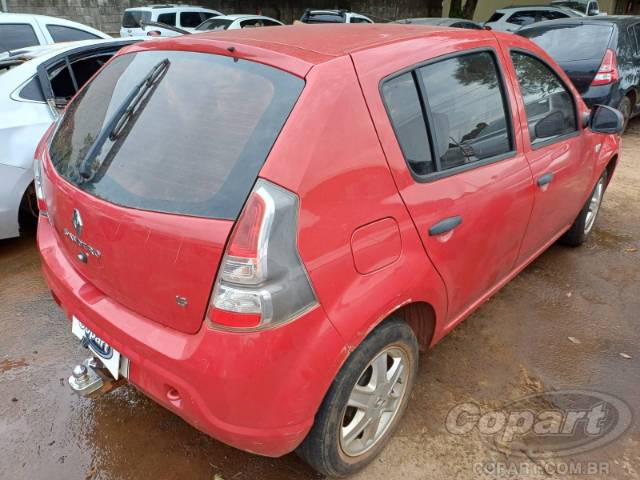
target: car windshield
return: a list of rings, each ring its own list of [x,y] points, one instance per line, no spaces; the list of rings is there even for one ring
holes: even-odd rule
[[[172,51],[145,51],[123,55],[114,59],[83,89],[69,106],[53,137],[49,150],[53,165],[62,177],[85,192],[115,204],[133,208],[214,218],[235,219],[256,179],[258,173],[305,83],[302,79],[268,66],[245,60],[203,53]]]
[[[227,19],[214,18],[207,20],[202,23],[198,26],[196,28],[197,31],[225,30],[233,23],[233,20]]]
[[[555,6],[568,8],[585,14],[587,13],[587,2],[572,1],[568,0],[566,1],[556,1],[552,2],[552,5]]]
[[[595,25],[573,24],[554,27],[535,27],[521,30],[518,34],[533,41],[546,51],[556,62],[561,63],[603,58],[613,28],[608,25]]]

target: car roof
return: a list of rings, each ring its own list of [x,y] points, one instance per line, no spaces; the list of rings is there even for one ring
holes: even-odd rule
[[[599,24],[622,25],[640,23],[640,17],[635,16],[621,15],[610,16],[601,16],[579,17],[568,18],[551,20],[539,22],[522,28],[518,31],[523,31],[552,26],[573,25],[595,25]]]
[[[209,8],[195,5],[179,4],[155,4],[145,6],[133,7],[125,9],[125,11],[150,11],[173,10],[193,10],[193,9],[205,11],[215,11]]]
[[[255,59],[276,66],[280,65],[293,73],[303,76],[314,65],[359,51],[431,36],[436,37],[444,32],[449,36],[467,37],[473,35],[485,38],[494,38],[493,33],[479,30],[472,33],[468,30],[437,26],[394,24],[337,24],[320,24],[310,27],[304,24],[284,26],[280,28],[267,28],[228,30],[223,32],[211,31],[193,35],[159,38],[155,41],[131,47],[129,51],[157,49],[162,50],[172,49],[227,54],[234,52],[241,57]],[[437,41],[442,41],[441,34]]]
[[[223,15],[210,18],[213,19],[224,19],[235,20],[247,18],[256,19],[267,19],[271,20],[271,18],[266,16],[251,14],[230,14],[228,15]]]
[[[543,5],[537,4],[539,5],[518,5],[503,7],[499,9],[496,9],[496,12],[507,12],[515,10],[544,10],[565,11],[570,11],[574,12],[575,10],[561,6],[551,5]]]
[[[443,25],[441,26],[449,25],[460,22],[471,23],[477,23],[471,20],[458,18],[444,17],[420,17],[416,18],[409,18],[405,19],[397,20],[393,23],[412,24],[421,25]]]

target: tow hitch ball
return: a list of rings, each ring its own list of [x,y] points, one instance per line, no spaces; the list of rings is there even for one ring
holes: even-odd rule
[[[80,395],[87,397],[93,397],[101,395],[110,391],[120,386],[127,381],[123,378],[118,380],[114,380],[105,368],[101,367],[95,358],[92,357],[85,360],[80,364],[75,366],[72,371],[72,375],[69,377],[68,382],[72,390]]]

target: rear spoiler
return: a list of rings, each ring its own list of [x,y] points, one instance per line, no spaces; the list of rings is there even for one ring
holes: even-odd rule
[[[139,24],[142,29],[146,31],[146,27],[150,27],[161,28],[182,34],[191,34],[191,32],[182,29],[177,27],[172,26],[157,22],[145,21],[140,21]]]

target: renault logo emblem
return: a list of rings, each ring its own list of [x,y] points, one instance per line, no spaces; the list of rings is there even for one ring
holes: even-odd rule
[[[75,230],[77,236],[80,237],[82,232],[83,226],[83,222],[80,213],[77,208],[73,210],[72,220],[73,226]]]

